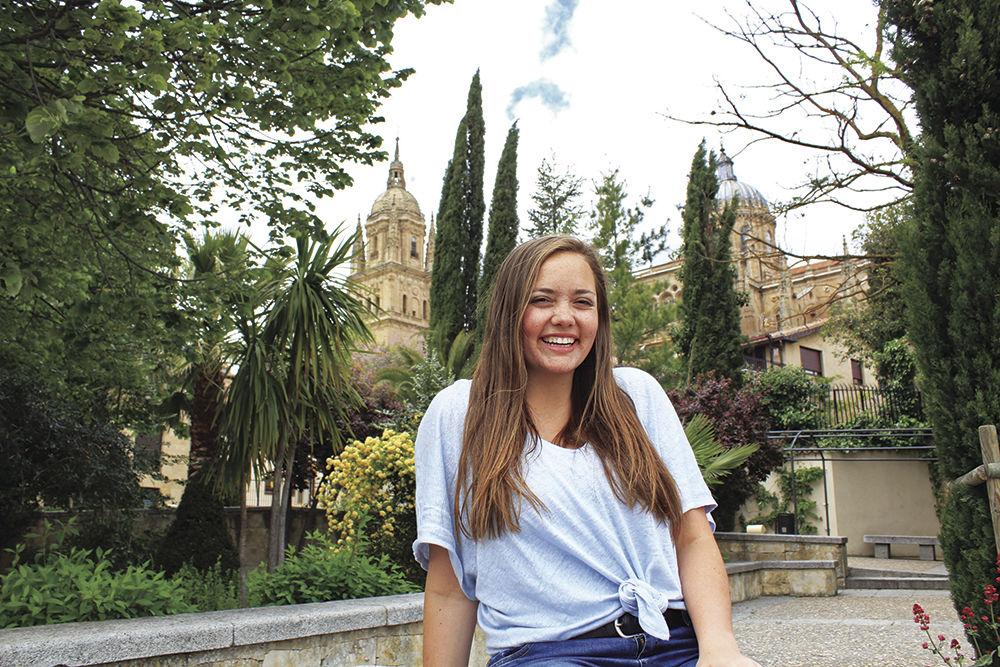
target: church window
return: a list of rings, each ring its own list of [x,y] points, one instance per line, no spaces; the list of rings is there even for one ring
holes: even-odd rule
[[[741,228],[740,237],[740,251],[745,254],[748,250],[748,246],[751,229],[750,225],[746,224]]]
[[[372,259],[379,259],[378,240],[378,236],[372,236]]]
[[[417,241],[416,236],[411,236],[410,243],[410,254],[411,258],[418,258]]]
[[[375,300],[376,309],[381,309],[380,301],[380,297],[376,295]]]
[[[402,297],[402,310],[405,316],[406,313],[407,315],[407,296],[404,294]]]
[[[423,319],[426,320],[428,319],[428,304],[427,300],[423,300]]]

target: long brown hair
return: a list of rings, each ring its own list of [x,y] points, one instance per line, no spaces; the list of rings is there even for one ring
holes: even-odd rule
[[[595,251],[587,243],[570,236],[546,236],[523,243],[509,254],[496,274],[485,322],[483,347],[472,380],[457,479],[454,507],[456,534],[478,539],[498,537],[509,531],[518,533],[521,499],[540,512],[545,506],[526,484],[521,464],[526,437],[538,435],[526,403],[527,370],[522,340],[522,319],[542,264],[555,253],[568,252],[583,256],[593,272],[597,291],[598,329],[592,350],[574,373],[571,395],[571,417],[559,436],[563,442],[576,444],[589,443],[598,454],[611,487],[618,499],[629,506],[640,506],[669,525],[676,539],[681,515],[681,503],[675,483],[640,422],[630,397],[619,387],[613,375],[611,331],[606,279]]]

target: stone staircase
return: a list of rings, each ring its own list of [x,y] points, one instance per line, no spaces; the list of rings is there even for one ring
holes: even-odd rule
[[[947,575],[938,572],[912,571],[897,568],[889,569],[881,569],[865,567],[849,567],[845,585],[845,589],[862,589],[875,590],[894,589],[925,590],[949,590],[949,584]]]

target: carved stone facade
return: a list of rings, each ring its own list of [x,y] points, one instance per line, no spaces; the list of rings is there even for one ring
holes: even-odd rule
[[[873,374],[847,358],[841,348],[823,337],[821,329],[829,318],[830,306],[836,301],[859,298],[862,294],[867,276],[863,266],[851,261],[827,260],[789,267],[789,258],[778,249],[775,241],[776,223],[765,198],[753,187],[736,179],[732,160],[722,150],[718,166],[719,189],[717,199],[720,206],[737,198],[737,218],[732,235],[732,255],[737,275],[737,289],[747,294],[747,304],[741,308],[741,331],[748,338],[744,350],[748,362],[757,367],[785,365],[803,366],[815,371],[815,360],[819,359],[818,374],[857,384],[874,384]],[[639,280],[663,284],[659,299],[663,303],[682,298],[683,288],[680,279],[681,258],[640,271]]]
[[[416,200],[405,188],[404,168],[399,158],[398,139],[394,159],[390,165],[386,191],[376,199],[363,228],[359,217],[351,279],[364,287],[371,317],[369,324],[377,344],[386,346],[405,345],[419,349],[423,349],[423,336],[429,324],[430,272],[433,261],[433,222],[428,236],[425,227],[425,220]]]

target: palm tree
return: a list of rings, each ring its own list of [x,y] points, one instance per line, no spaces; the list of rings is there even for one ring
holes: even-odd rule
[[[730,471],[743,465],[750,456],[758,450],[758,445],[752,444],[733,447],[728,449],[716,440],[714,427],[706,417],[697,413],[684,427],[684,431],[691,446],[706,483],[710,486],[718,485]]]
[[[171,401],[172,420],[176,425],[182,412],[188,416],[190,423],[190,447],[187,484],[174,519],[157,557],[157,562],[171,572],[188,561],[199,567],[211,567],[219,557],[227,567],[235,565],[236,556],[226,527],[223,504],[218,490],[209,488],[206,483],[207,473],[218,458],[220,438],[218,418],[224,398],[229,353],[227,340],[234,328],[230,304],[244,290],[249,261],[246,239],[237,233],[206,231],[201,239],[185,236],[188,251],[186,293],[181,308],[190,337],[184,349],[185,364],[179,373],[181,386]]]
[[[222,477],[229,485],[245,479],[251,468],[261,472],[264,460],[271,469],[273,489],[268,548],[268,565],[271,570],[283,563],[287,512],[293,468],[299,445],[326,439],[338,451],[344,444],[338,425],[347,410],[361,402],[350,381],[351,356],[357,347],[373,340],[364,320],[366,310],[356,286],[334,272],[351,258],[353,238],[336,245],[339,229],[332,236],[317,240],[297,236],[292,260],[275,262],[269,267],[271,277],[261,285],[258,302],[263,304],[241,327],[243,346],[239,369],[230,388],[223,422],[229,443]]]

